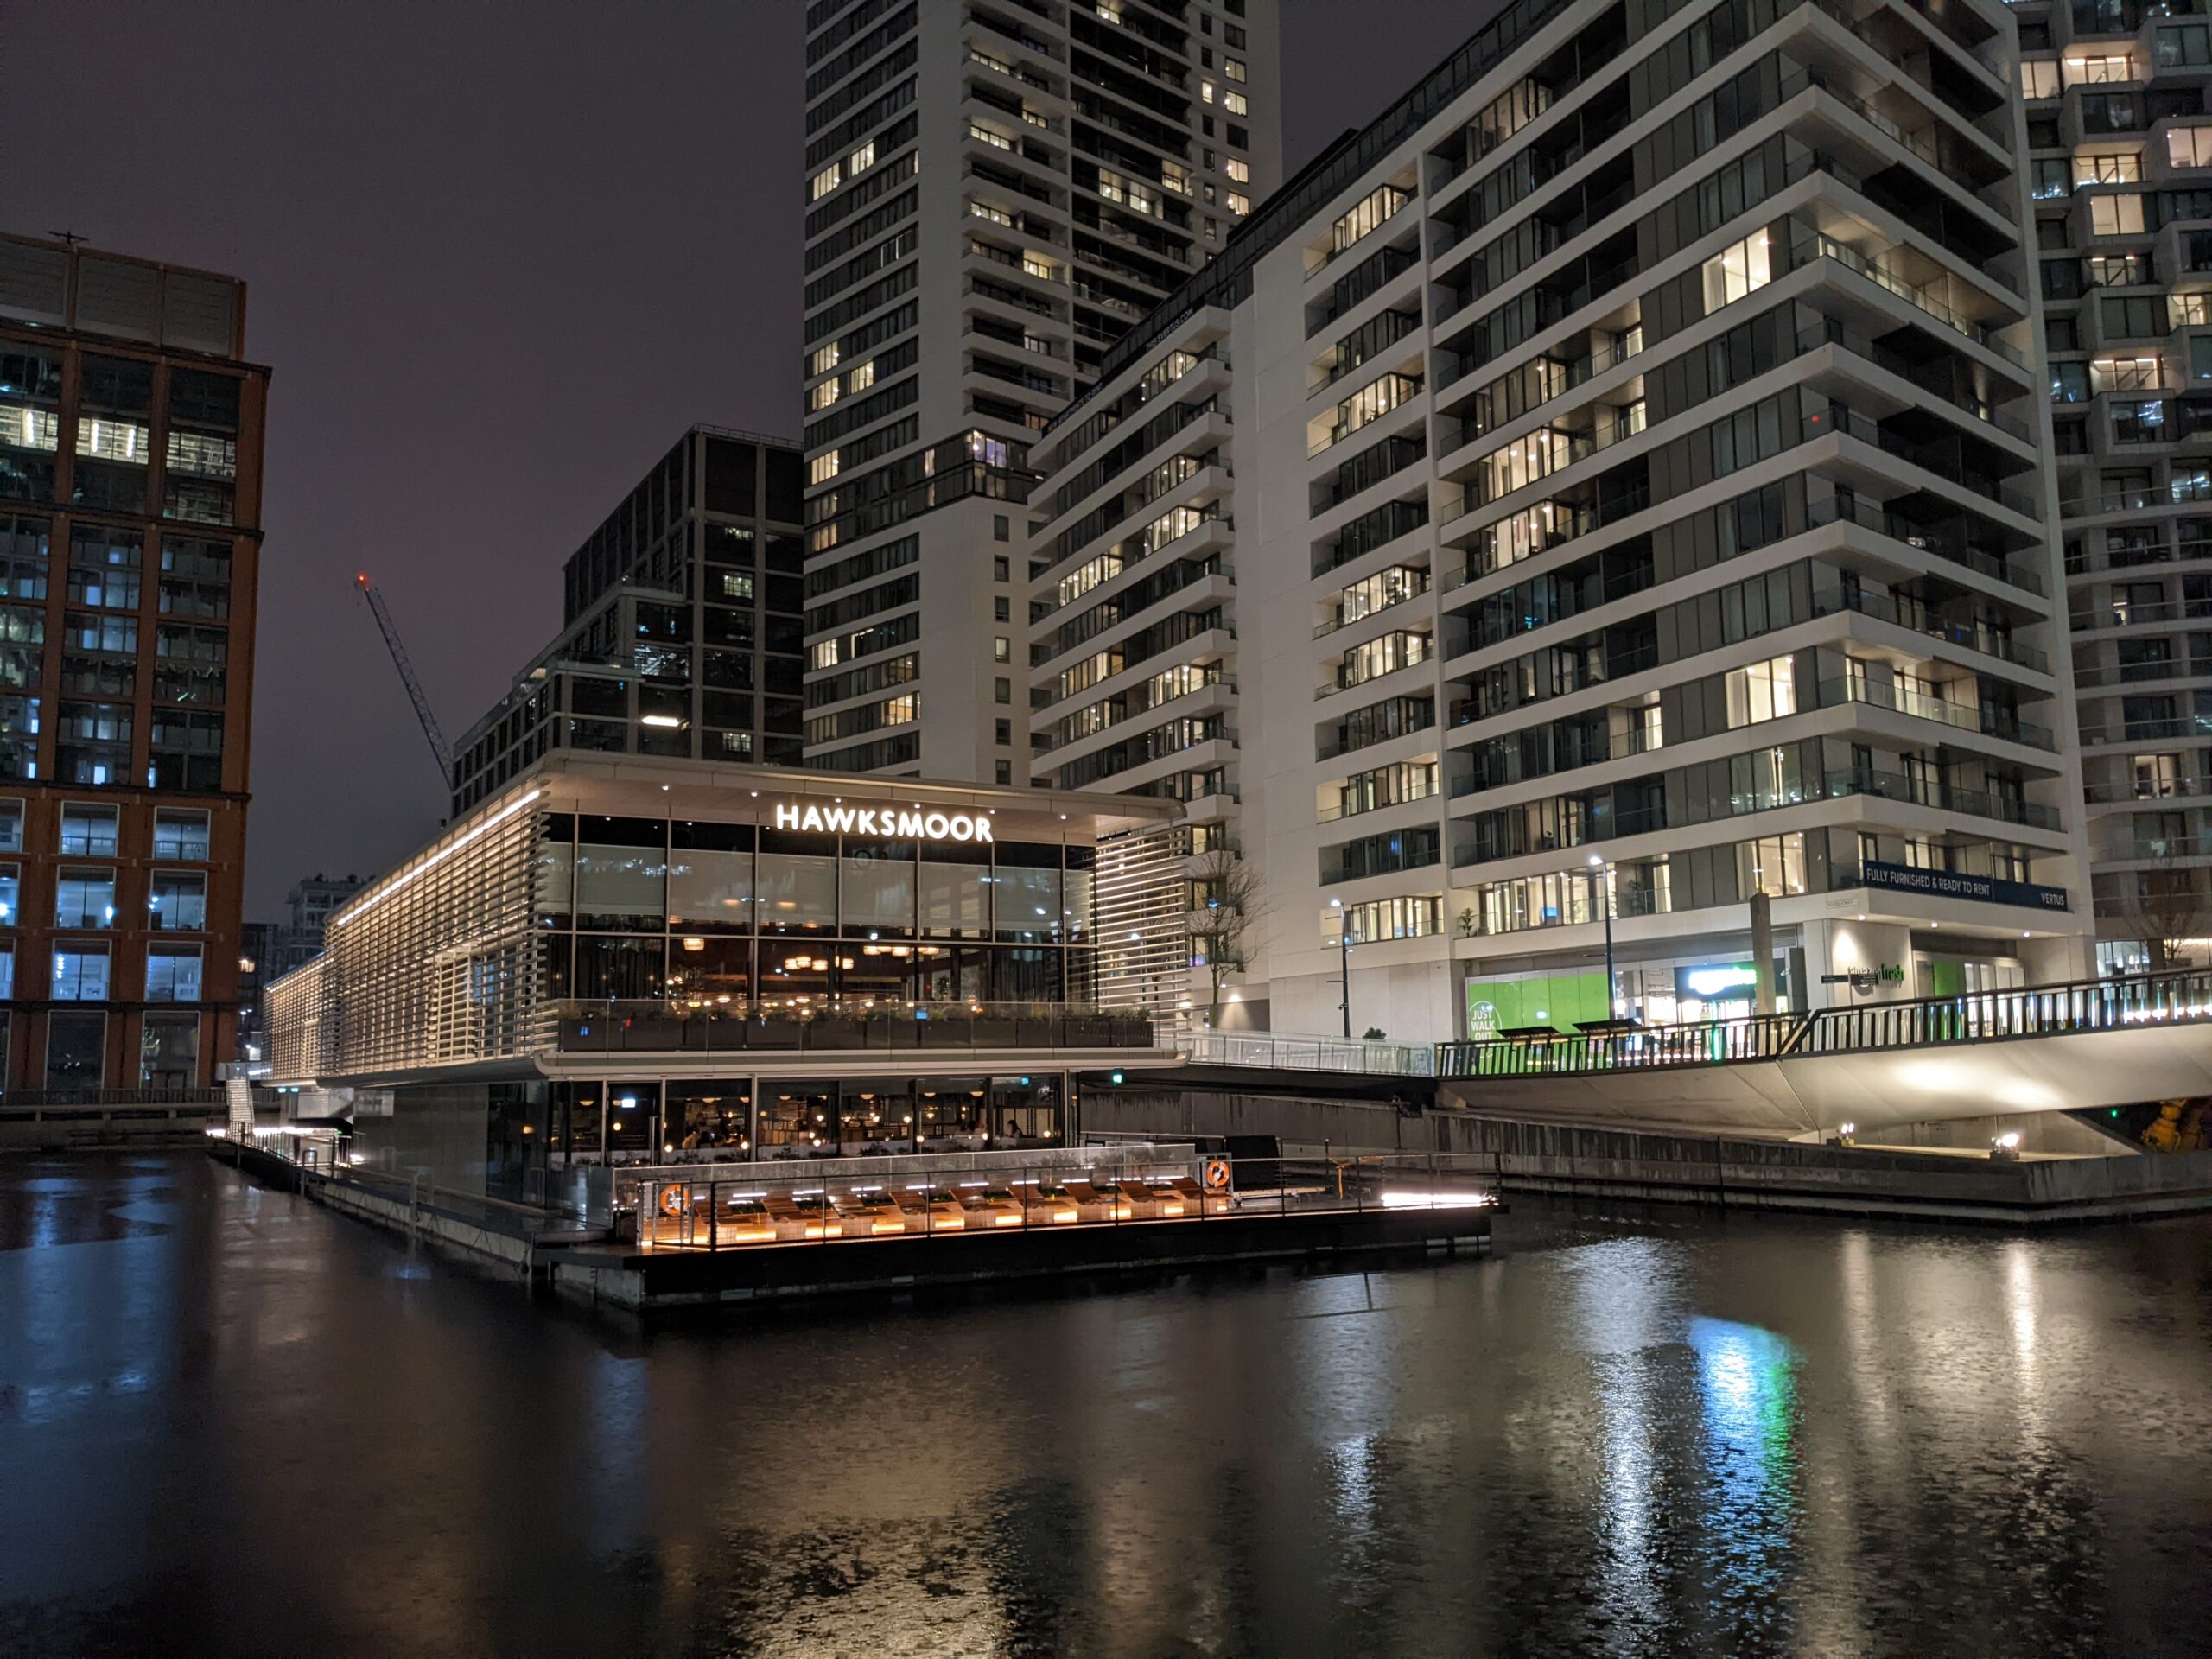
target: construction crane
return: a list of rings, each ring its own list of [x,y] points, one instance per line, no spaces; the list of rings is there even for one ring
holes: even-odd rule
[[[450,787],[450,749],[416,673],[381,594],[364,573],[356,576],[356,588],[365,598],[432,749],[442,785]]]

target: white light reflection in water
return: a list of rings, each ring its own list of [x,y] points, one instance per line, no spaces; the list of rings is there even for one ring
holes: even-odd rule
[[[1660,1574],[1662,1562],[1654,1548],[1655,1515],[1659,1472],[1655,1449],[1654,1401],[1646,1369],[1651,1362],[1646,1354],[1616,1355],[1598,1363],[1597,1383],[1603,1427],[1603,1503],[1596,1522],[1603,1548],[1607,1603],[1622,1625],[1621,1637],[1634,1643],[1665,1630],[1668,1611]]]
[[[1728,1599],[1770,1601],[1782,1587],[1792,1551],[1799,1503],[1797,1457],[1795,1442],[1796,1409],[1796,1351],[1785,1339],[1759,1327],[1705,1318],[1691,1319],[1689,1340],[1697,1355],[1705,1443],[1709,1570],[1715,1586]]]
[[[2046,1429],[2042,1385],[2041,1350],[2037,1325],[2035,1246],[2025,1239],[2013,1241],[2005,1251],[2004,1294],[2005,1312],[2015,1362],[2015,1408],[2021,1441],[2031,1450],[2041,1451]]]

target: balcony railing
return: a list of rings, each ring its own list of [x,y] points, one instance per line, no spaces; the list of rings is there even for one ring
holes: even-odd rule
[[[1866,615],[1930,638],[1961,645],[2037,672],[2048,672],[2048,658],[2042,652],[2016,642],[2009,633],[1983,625],[1947,622],[1929,615],[1923,606],[1907,597],[1857,590],[1816,590],[1812,596],[1812,614],[1821,616],[1848,612]]]
[[[1875,680],[1848,677],[1822,681],[1819,686],[1819,706],[1825,708],[1855,702],[1877,707],[1997,739],[2050,750],[2056,748],[2055,735],[2050,728],[2018,720],[2011,715]]]
[[[1869,797],[1993,819],[2053,832],[2062,829],[2061,815],[2053,809],[1994,791],[1966,788],[1936,781],[1922,781],[1906,774],[1853,768],[1829,773],[1823,782],[1828,798]]]
[[[2037,595],[2046,593],[2046,585],[2034,569],[2012,563],[2005,555],[1975,546],[1961,537],[1926,529],[1878,504],[1861,502],[1854,497],[1838,496],[1808,504],[1808,528],[1818,528],[1836,522],[1851,523]]]

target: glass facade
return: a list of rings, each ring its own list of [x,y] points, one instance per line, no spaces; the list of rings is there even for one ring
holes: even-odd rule
[[[551,1083],[542,1103],[519,1099],[507,1114],[530,1132],[514,1136],[522,1159],[542,1141],[553,1162],[647,1161],[673,1154],[712,1154],[757,1159],[922,1151],[1002,1150],[1061,1143],[1066,1118],[1061,1075],[1039,1073],[1017,1076],[922,1076],[803,1080],[762,1077],[756,1103],[748,1078],[612,1078]]]
[[[668,1000],[689,1004],[849,1001],[1090,1002],[1096,985],[1092,932],[1094,851],[1087,847],[1015,842],[949,845],[697,820],[619,817],[558,813],[541,817],[535,887],[535,924],[543,938],[546,995],[579,1000]]]

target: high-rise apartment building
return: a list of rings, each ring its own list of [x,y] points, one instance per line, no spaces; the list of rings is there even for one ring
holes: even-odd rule
[[[800,758],[802,588],[801,456],[787,441],[699,425],[689,430],[563,566],[563,632],[520,672],[508,693],[459,741],[453,760],[453,810],[456,818],[552,749],[568,748],[734,763],[796,765]]]
[[[2030,181],[2053,409],[2054,442],[2101,955],[2106,966],[2163,963],[2186,942],[2212,936],[2212,836],[2204,815],[2212,791],[2212,22],[2182,8],[2110,0],[2063,5],[2038,0],[2017,6]]]
[[[2044,397],[2034,353],[2041,324],[2012,29],[1998,1],[1518,0],[1373,123],[1318,159],[1100,363],[1098,385],[1035,442],[1037,782],[1187,799],[1202,878],[1217,846],[1256,874],[1223,1022],[1425,1039],[1633,1017],[1668,1021],[1749,1012],[1757,999],[1751,899],[1771,901],[1771,989],[1796,1009],[2060,979],[2087,970],[2088,889]],[[1159,937],[1102,942],[1167,965],[1186,1006],[1206,1007],[1211,987],[1164,921]]]
[[[1277,30],[1273,0],[815,0],[807,15],[804,351],[809,543],[805,758],[810,766],[987,782],[1027,781],[1027,448],[1054,412],[1091,383],[1111,343],[1200,268],[1280,175]]]
[[[10,1094],[205,1088],[235,1044],[266,369],[243,360],[245,287],[238,279],[50,240],[0,236],[0,1081]]]

